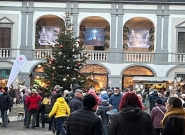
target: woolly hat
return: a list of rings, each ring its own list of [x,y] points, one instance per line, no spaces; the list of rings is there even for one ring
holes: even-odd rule
[[[77,84],[74,84],[73,87],[74,92],[75,90],[80,88],[81,87]]]
[[[102,96],[101,94],[101,99],[104,100],[108,100],[108,98],[109,98],[107,94],[103,94]]]
[[[158,104],[163,104],[162,100],[159,98],[154,101]]]
[[[107,89],[107,92],[112,92],[112,89]]]
[[[3,87],[4,91],[8,92],[6,91],[8,91],[8,87],[4,87],[4,89]]]
[[[107,91],[101,91],[101,95],[107,94]]]
[[[83,106],[91,108],[95,106],[96,104],[97,106],[97,102],[94,96],[90,94],[88,94],[84,96],[82,101],[83,105]]]
[[[30,93],[37,93],[36,89],[32,89],[32,92]]]
[[[82,93],[84,92],[80,89],[76,89],[75,92],[75,93],[80,92],[78,93]]]
[[[59,86],[61,85],[56,85],[54,88],[54,90],[62,88]]]

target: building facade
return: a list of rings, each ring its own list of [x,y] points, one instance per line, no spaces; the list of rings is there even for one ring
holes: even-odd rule
[[[66,12],[71,14],[72,21],[75,22],[74,28],[77,36],[84,36],[85,30],[92,29],[104,29],[104,36],[103,45],[97,46],[89,44],[85,45],[85,49],[82,53],[87,52],[90,56],[86,66],[80,72],[85,73],[92,71],[96,73],[92,78],[98,80],[100,83],[100,87],[112,87],[117,86],[123,88],[131,86],[134,76],[165,77],[170,77],[174,78],[179,76],[183,77],[185,68],[184,61],[185,63],[185,3],[181,0],[169,0],[164,1],[146,0],[127,1],[121,0],[117,1],[111,0],[94,1],[82,0],[68,0],[67,2],[63,0],[54,0],[50,2],[46,0],[43,2],[37,0],[23,1],[15,0],[10,1],[0,1],[0,79],[0,83],[5,83],[13,63],[17,55],[22,54],[26,56],[28,61],[14,82],[14,86],[25,80],[25,85],[30,85],[30,76],[39,76],[39,71],[38,66],[40,62],[44,62],[44,53],[52,54],[49,45],[52,45],[54,36],[49,32],[45,32],[58,27],[59,25],[58,20],[63,21],[64,15]],[[43,32],[46,33],[47,41],[41,37]]]

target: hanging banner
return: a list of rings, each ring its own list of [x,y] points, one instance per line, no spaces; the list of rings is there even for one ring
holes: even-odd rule
[[[16,77],[25,64],[27,60],[25,56],[24,55],[21,55],[17,56],[17,57],[12,67],[9,77],[7,85],[7,87],[9,87]]]
[[[150,39],[149,39],[150,37],[149,30],[145,29],[129,29],[129,36],[128,43],[128,47],[139,48],[148,48],[150,45]]]

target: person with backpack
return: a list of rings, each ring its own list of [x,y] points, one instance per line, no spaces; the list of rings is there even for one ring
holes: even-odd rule
[[[160,123],[163,118],[165,113],[166,113],[166,109],[163,105],[163,101],[159,98],[157,100],[156,98],[155,104],[156,102],[156,107],[153,108],[150,115],[151,117],[152,122],[156,133],[156,135],[160,135],[162,131],[162,127],[163,128],[161,124]]]
[[[99,116],[100,114],[102,121],[102,127],[103,135],[108,135],[108,131],[109,119],[108,114],[106,112],[110,110],[111,110],[112,106],[110,105],[109,104],[108,99],[109,97],[107,93],[103,93],[105,92],[103,91],[100,93],[102,94],[101,97],[102,102],[101,102],[99,107],[97,111],[96,110],[96,114]]]

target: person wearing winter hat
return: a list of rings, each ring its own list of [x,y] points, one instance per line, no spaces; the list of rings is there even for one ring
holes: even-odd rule
[[[76,111],[71,114],[68,119],[67,132],[67,134],[74,135],[102,135],[101,123],[101,119],[95,114],[94,113],[94,112],[96,109],[97,102],[94,96],[90,94],[88,94],[84,96],[82,101],[83,105],[83,109]],[[79,126],[76,126],[77,125]]]
[[[100,114],[102,121],[102,127],[103,135],[108,135],[108,126],[109,120],[108,116],[106,112],[109,110],[111,110],[112,106],[110,104],[109,106],[108,98],[109,98],[106,91],[102,91],[101,94],[101,99],[102,101],[97,111],[96,110],[96,114],[99,116]]]
[[[79,89],[78,88],[75,92],[75,96],[71,101],[69,105],[71,112],[71,113],[80,109],[82,109],[83,106],[82,101],[83,95],[83,91]]]
[[[97,105],[101,104],[100,103],[100,99],[97,95],[94,89],[90,89],[88,92],[88,94],[90,94],[94,96],[97,102]]]
[[[155,100],[156,107],[153,108],[151,112],[151,118],[156,134],[156,135],[160,135],[162,131],[162,125],[160,123],[163,118],[166,111],[166,109],[163,105],[163,101],[159,98]]]
[[[59,92],[61,88],[60,85],[55,85],[53,92],[51,94],[51,99],[52,99],[54,95],[55,95]]]
[[[71,101],[75,96],[75,90],[80,89],[80,86],[78,84],[74,84],[72,89],[68,95],[68,103],[69,105]]]
[[[2,122],[2,126],[0,127],[7,127],[8,121],[8,117],[7,113],[8,109],[12,108],[11,107],[11,105],[12,101],[11,103],[12,100],[10,96],[7,92],[8,91],[8,87],[4,87],[2,90],[2,95],[0,97],[0,106],[1,114]]]
[[[109,97],[110,98],[113,92],[112,93],[112,89],[107,89],[107,93]]]
[[[100,99],[103,100],[108,100],[109,97],[108,96],[107,91],[103,91],[102,90]]]
[[[28,107],[28,112],[26,121],[26,125],[25,128],[29,128],[30,124],[31,117],[33,114],[32,124],[32,128],[35,128],[35,123],[37,115],[37,113],[39,109],[39,107],[38,102],[42,100],[42,98],[39,94],[38,96],[36,89],[32,89],[31,95],[26,98],[26,102],[25,102]]]

